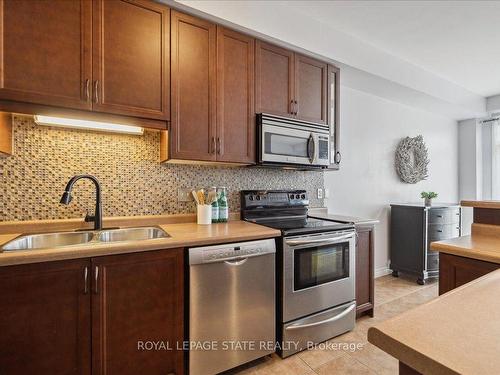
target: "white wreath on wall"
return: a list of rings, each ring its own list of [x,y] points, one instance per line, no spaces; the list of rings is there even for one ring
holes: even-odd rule
[[[423,139],[422,134],[413,138],[407,137],[401,140],[397,146],[395,158],[395,164],[397,173],[402,181],[406,183],[414,184],[428,177],[428,167],[429,162],[427,149]]]

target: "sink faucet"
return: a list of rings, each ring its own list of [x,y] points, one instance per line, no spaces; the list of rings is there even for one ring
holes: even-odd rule
[[[67,184],[65,191],[62,196],[60,202],[62,204],[68,205],[72,200],[71,192],[75,183],[81,179],[87,179],[91,180],[94,184],[96,189],[96,203],[94,216],[89,216],[88,212],[85,218],[85,222],[94,222],[94,230],[102,230],[102,210],[101,191],[101,187],[99,182],[95,176],[89,175],[78,175],[71,178]]]

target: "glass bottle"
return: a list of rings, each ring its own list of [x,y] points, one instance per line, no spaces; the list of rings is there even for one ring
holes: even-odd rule
[[[225,187],[218,187],[217,190],[218,203],[219,211],[219,222],[228,222],[229,212],[227,196],[227,191]]]
[[[214,197],[215,195],[215,201],[211,203],[212,207],[212,223],[216,223],[219,222],[219,205],[218,201],[217,188],[215,187],[211,187],[209,191],[209,198],[211,198],[213,194]]]

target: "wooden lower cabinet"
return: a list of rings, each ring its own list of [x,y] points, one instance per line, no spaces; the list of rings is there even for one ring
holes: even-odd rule
[[[72,260],[67,261],[0,267],[0,374],[7,375],[35,374],[40,375],[90,375],[91,353],[90,333],[91,329],[91,296],[85,285],[85,268],[89,278],[90,260]]]
[[[375,229],[374,225],[356,225],[357,236],[356,251],[356,289],[357,317],[364,315],[369,315],[373,317],[374,313],[374,229]]]
[[[94,278],[92,304],[92,346],[93,352],[92,361],[93,375],[102,374],[136,375],[141,374],[156,375],[183,374],[183,352],[175,348],[182,347],[183,333],[183,249],[170,249],[168,250],[100,257],[92,259],[93,276],[97,276],[97,283]],[[174,350],[147,350],[148,342],[163,343]]]
[[[440,295],[485,275],[488,273],[500,268],[499,264],[463,257],[448,254],[444,253],[440,253],[440,257],[439,268],[440,272],[439,279],[439,293]]]
[[[4,267],[0,268],[0,374],[75,375],[112,375],[143,374],[160,375],[184,373],[184,355],[182,350],[176,350],[178,341],[180,348],[184,337],[183,284],[183,249],[174,249],[108,256],[87,259]],[[151,343],[161,344],[151,351]]]

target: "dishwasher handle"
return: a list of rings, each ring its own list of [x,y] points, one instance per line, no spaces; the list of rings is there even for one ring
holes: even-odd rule
[[[233,260],[225,260],[224,263],[230,266],[238,266],[242,265],[247,262],[248,258],[247,256],[246,258]]]

